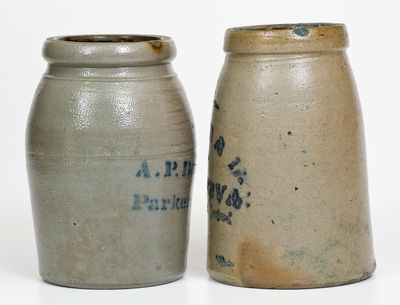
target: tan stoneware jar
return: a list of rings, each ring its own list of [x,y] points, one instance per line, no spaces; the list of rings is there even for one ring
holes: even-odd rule
[[[193,124],[184,91],[171,65],[176,52],[172,38],[161,36],[118,35],[51,37],[45,41],[43,52],[48,67],[35,94],[27,128],[27,162],[41,276],[46,281],[63,286],[90,288],[123,288],[154,285],[173,281],[181,277],[185,271],[188,236],[188,218],[194,162]]]
[[[357,92],[346,54],[348,39],[345,26],[341,24],[288,24],[284,25],[268,25],[231,28],[226,31],[224,48],[226,57],[218,83],[215,97],[210,140],[208,194],[209,199],[208,272],[215,280],[234,285],[264,288],[305,288],[333,286],[355,282],[368,278],[375,269],[369,210],[363,125]]]

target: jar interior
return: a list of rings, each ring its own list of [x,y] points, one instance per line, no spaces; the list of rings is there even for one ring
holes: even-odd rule
[[[298,23],[294,24],[282,24],[262,25],[248,26],[232,28],[239,31],[261,31],[280,30],[294,30],[298,28],[320,28],[329,27],[337,25],[338,24],[330,23]]]
[[[153,36],[131,35],[78,35],[76,36],[67,36],[58,38],[59,40],[64,41],[76,42],[97,43],[109,43],[130,42],[135,42],[156,41],[162,39],[159,37]]]

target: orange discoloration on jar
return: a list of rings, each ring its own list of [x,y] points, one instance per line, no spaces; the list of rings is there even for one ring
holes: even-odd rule
[[[304,274],[300,274],[296,270],[292,269],[286,264],[282,264],[279,261],[279,249],[277,251],[272,248],[268,248],[253,240],[245,240],[240,245],[238,249],[238,271],[243,286],[258,288],[299,288],[305,282],[312,282],[308,277],[306,278]]]
[[[164,45],[162,41],[151,41],[147,43],[151,46],[151,48],[157,53],[161,53],[163,51]]]

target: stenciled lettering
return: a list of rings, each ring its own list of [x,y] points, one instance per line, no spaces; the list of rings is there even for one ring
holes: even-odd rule
[[[133,203],[132,210],[135,211],[146,209],[149,211],[157,211],[178,210],[185,209],[189,208],[190,202],[190,196],[180,196],[173,194],[171,198],[161,197],[154,197],[144,194],[133,194]]]

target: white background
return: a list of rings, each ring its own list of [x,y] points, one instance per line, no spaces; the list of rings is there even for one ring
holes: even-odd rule
[[[294,304],[399,304],[397,290],[400,284],[400,192],[400,143],[400,102],[399,98],[400,80],[400,13],[398,1],[303,0],[291,1],[282,0],[258,1],[175,1],[171,0],[123,1],[85,1],[81,0],[49,1],[17,1],[0,0],[0,163],[0,304],[179,304]],[[360,283],[334,288],[299,290],[271,290],[238,288],[217,283],[209,278],[206,271],[206,240],[207,236],[206,191],[209,124],[216,81],[223,62],[222,44],[225,29],[234,26],[294,22],[341,22],[347,24],[350,37],[350,47],[348,52],[358,86],[365,122],[369,170],[370,204],[374,232],[375,250],[378,267],[373,278]],[[49,36],[72,34],[91,34],[95,33],[160,34],[173,36],[179,51],[174,66],[186,90],[195,120],[197,136],[197,170],[194,184],[188,266],[185,278],[170,284],[148,288],[106,291],[63,288],[44,283],[39,277],[24,157],[24,137],[26,121],[34,91],[46,66],[41,56],[42,42]]]

